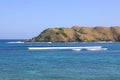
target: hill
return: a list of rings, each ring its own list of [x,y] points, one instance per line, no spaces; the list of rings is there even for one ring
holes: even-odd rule
[[[104,27],[104,26],[88,27],[76,26],[74,26],[70,28],[49,28],[40,33],[37,37],[33,38],[30,40],[28,41],[33,42],[95,42],[104,41],[108,41],[119,42],[120,40],[120,26]]]

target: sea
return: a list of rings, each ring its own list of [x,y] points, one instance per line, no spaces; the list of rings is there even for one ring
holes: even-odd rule
[[[118,42],[92,42],[86,43],[78,42],[80,43],[75,42],[67,43],[51,43],[47,42],[39,43],[24,43],[19,41],[21,40],[0,40],[0,80],[120,80],[120,43]],[[105,50],[88,50],[84,49],[82,50],[62,49],[52,49],[46,50],[48,49],[42,50],[30,50],[27,48],[32,47],[44,47],[42,48],[49,47],[91,47],[93,46],[100,46],[104,48],[108,48]]]

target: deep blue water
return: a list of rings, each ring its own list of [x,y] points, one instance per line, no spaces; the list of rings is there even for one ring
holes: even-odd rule
[[[120,80],[120,43],[51,43],[53,44],[45,43],[7,43],[10,42],[14,42],[18,40],[0,40],[0,80]],[[36,46],[42,47],[61,46],[59,47],[68,46],[101,46],[107,48],[108,48],[108,50],[94,51],[83,50],[83,51],[62,50],[28,50],[28,47],[34,47]]]

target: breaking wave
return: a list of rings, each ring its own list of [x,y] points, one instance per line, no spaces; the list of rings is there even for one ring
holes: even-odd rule
[[[23,43],[25,42],[17,41],[15,42],[6,42],[9,43],[13,44],[18,43]]]
[[[86,50],[94,51],[99,50],[107,50],[107,48],[103,48],[102,46],[90,46],[88,47],[28,47],[29,50],[67,50],[68,49],[69,50],[80,51],[85,49]]]

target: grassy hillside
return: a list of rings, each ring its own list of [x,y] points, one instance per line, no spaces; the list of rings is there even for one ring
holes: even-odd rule
[[[33,42],[91,42],[106,41],[120,41],[120,28],[119,26],[107,27],[102,26],[90,27],[86,27],[74,26],[71,28],[49,28],[40,33],[37,37],[31,39],[30,41]]]

